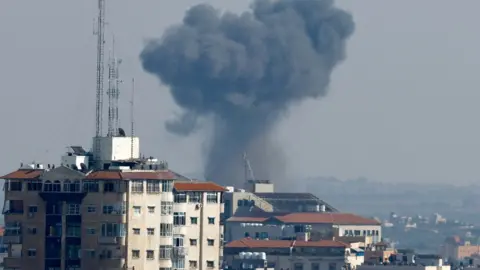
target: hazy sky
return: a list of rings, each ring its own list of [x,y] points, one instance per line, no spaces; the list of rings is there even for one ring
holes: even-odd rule
[[[329,96],[323,99],[311,101],[291,110],[289,117],[278,128],[278,140],[282,143],[289,160],[288,174],[296,177],[313,176],[335,176],[343,179],[364,176],[374,180],[390,182],[437,182],[470,183],[480,179],[477,165],[480,160],[480,77],[480,36],[478,32],[480,1],[415,0],[337,0],[338,5],[352,12],[357,25],[356,32],[349,43],[347,60],[335,70]],[[52,0],[0,1],[0,101],[1,141],[0,172],[6,173],[17,168],[20,162],[58,163],[66,145],[83,145],[89,148],[94,131],[95,65],[95,38],[92,34],[93,20],[97,13],[96,0],[69,1]],[[190,138],[177,138],[165,131],[163,123],[178,111],[166,88],[159,86],[158,80],[141,69],[138,56],[147,38],[160,37],[166,27],[181,20],[186,9],[198,1],[109,0],[107,13],[109,25],[107,40],[109,44],[114,31],[117,43],[116,49],[123,62],[120,73],[126,82],[135,76],[137,83],[136,106],[136,134],[141,136],[141,152],[168,160],[172,168],[181,172],[202,172],[202,133]],[[206,1],[222,9],[241,11],[248,7],[248,1],[212,0]],[[129,131],[129,108],[130,84],[122,85],[123,125]]]

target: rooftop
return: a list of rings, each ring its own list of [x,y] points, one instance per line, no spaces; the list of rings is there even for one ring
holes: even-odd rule
[[[330,240],[311,241],[285,240],[257,240],[249,238],[243,238],[245,239],[236,240],[229,243],[225,245],[225,248],[279,248],[302,247],[332,247],[345,248],[349,247],[349,244],[338,241]]]
[[[281,193],[273,192],[275,193],[268,192],[270,193],[253,193],[257,196],[271,204],[274,207],[275,211],[282,212],[294,212],[299,211],[299,207],[304,207],[307,205],[325,205],[325,207],[327,212],[337,212],[339,211],[324,201],[314,195],[310,193]]]
[[[223,187],[215,183],[211,182],[203,182],[197,181],[199,182],[178,182],[174,183],[174,189],[177,191],[213,191],[222,192],[227,190]]]
[[[240,217],[236,216],[232,217],[227,220],[229,222],[242,222],[246,223],[251,222],[253,223],[258,222],[262,223],[265,222],[275,221],[283,223],[292,224],[325,224],[348,225],[381,225],[377,220],[365,218],[360,216],[348,213],[329,213],[307,212],[300,212],[298,213],[291,213],[283,215],[279,215],[271,217]]]
[[[42,169],[20,169],[16,171],[15,171],[1,177],[0,178],[1,179],[34,179],[39,178],[42,174],[44,170]]]

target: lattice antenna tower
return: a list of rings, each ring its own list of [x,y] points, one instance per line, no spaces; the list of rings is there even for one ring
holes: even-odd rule
[[[109,85],[107,93],[108,99],[108,131],[107,136],[114,137],[119,135],[119,111],[118,107],[119,101],[119,88],[121,81],[119,77],[119,66],[121,63],[121,59],[117,59],[115,53],[115,38],[113,38],[112,47],[109,57],[108,73],[108,77]]]
[[[99,158],[100,149],[100,145],[98,142],[98,138],[102,136],[103,107],[104,76],[104,50],[105,40],[104,36],[105,32],[105,0],[98,0],[98,8],[97,29],[93,32],[97,37],[97,56],[96,79],[96,103],[95,126],[95,135],[96,139],[94,144],[94,158],[97,159]]]

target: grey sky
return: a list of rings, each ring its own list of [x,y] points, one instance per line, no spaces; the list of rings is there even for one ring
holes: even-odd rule
[[[478,180],[477,164],[480,159],[480,125],[478,120],[480,95],[480,37],[476,28],[480,23],[480,2],[473,0],[454,1],[441,0],[406,1],[364,0],[337,0],[338,4],[352,12],[357,24],[356,32],[349,43],[348,58],[334,73],[330,94],[322,100],[308,102],[299,108],[292,108],[289,118],[279,126],[278,140],[283,143],[290,162],[289,174],[303,177],[322,175],[349,178],[362,176],[381,181],[401,181],[469,183]],[[5,173],[18,167],[18,163],[35,160],[47,163],[57,163],[66,146],[72,144],[90,145],[94,129],[95,63],[95,38],[92,34],[93,19],[96,15],[96,0],[26,1],[0,1],[0,108],[2,128],[0,171]],[[146,38],[160,36],[165,27],[180,20],[186,8],[198,2],[190,0],[176,1],[144,0],[140,1],[110,0],[108,4],[109,33],[115,32],[117,53],[124,60],[121,71],[124,81],[135,76],[137,83],[136,108],[137,132],[144,152],[169,160],[171,167],[181,172],[200,172],[202,167],[202,139],[208,132],[187,139],[175,137],[165,132],[163,122],[171,117],[177,109],[166,89],[160,88],[157,79],[141,70],[138,56]],[[210,0],[217,7],[240,12],[248,6],[248,2],[228,0]],[[128,102],[130,86],[126,84],[122,87],[124,113],[121,123],[129,131]]]

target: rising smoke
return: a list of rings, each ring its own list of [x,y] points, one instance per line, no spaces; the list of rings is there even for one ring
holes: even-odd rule
[[[187,11],[182,24],[169,28],[160,39],[151,41],[143,50],[140,57],[145,70],[157,76],[161,82],[169,87],[175,101],[185,112],[174,121],[165,124],[169,131],[182,135],[189,135],[198,128],[197,119],[207,117],[213,120],[214,130],[205,167],[205,177],[225,185],[241,186],[244,180],[243,153],[246,149],[257,179],[273,176],[269,173],[281,166],[282,159],[270,138],[272,129],[291,104],[312,98],[325,96],[333,68],[345,58],[345,43],[354,30],[354,22],[350,14],[334,6],[334,0],[256,0],[251,7],[251,11],[239,15],[231,13],[221,13],[208,4],[197,5]]]

